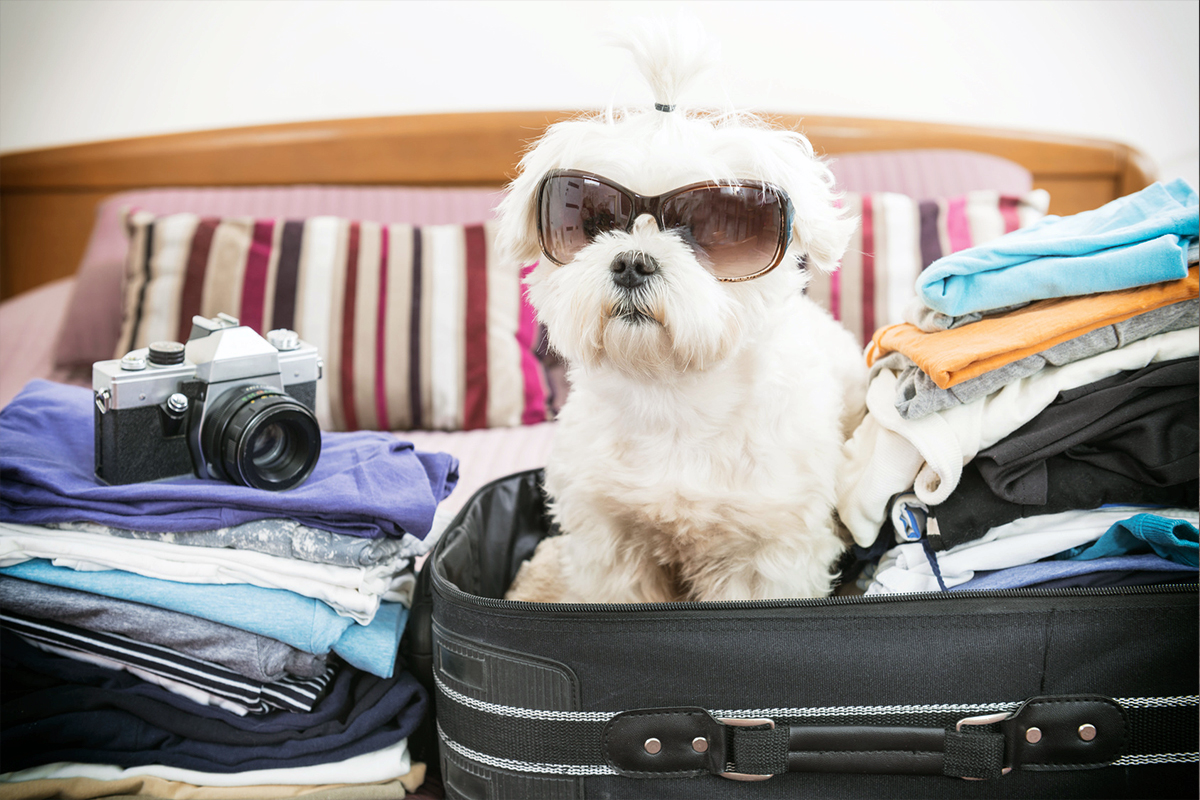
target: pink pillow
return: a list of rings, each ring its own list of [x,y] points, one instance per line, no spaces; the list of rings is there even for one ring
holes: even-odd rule
[[[833,156],[830,167],[841,190],[852,192],[891,192],[919,198],[953,197],[977,190],[990,190],[1009,195],[1022,195],[1032,190],[1032,176],[1025,167],[1000,157],[984,153],[956,150],[930,149],[862,152]]]
[[[260,333],[279,327],[292,329],[316,347],[324,363],[324,379],[317,384],[317,415],[324,430],[457,430],[536,423],[545,420],[544,378],[533,350],[536,325],[523,288],[521,265],[495,260],[493,223],[427,225],[391,224],[326,215],[298,219],[202,216],[191,212],[160,216],[140,209],[127,216],[130,244],[124,283],[124,319],[114,356],[162,340],[185,341],[194,315],[229,314]]]
[[[841,202],[861,221],[837,272],[830,275],[815,272],[807,290],[809,297],[832,313],[865,347],[878,327],[903,321],[903,309],[916,296],[915,284],[920,272],[941,256],[983,243],[1033,223],[1045,215],[1049,201],[1049,194],[1040,189],[1015,196],[988,190],[971,191],[954,197],[918,200],[902,194],[886,192],[848,193]]]
[[[159,214],[190,212],[204,215],[302,218],[323,215],[419,225],[463,223],[487,220],[504,193],[498,189],[472,188],[284,186],[264,187],[153,189],[120,193],[104,201],[98,208],[92,234],[76,277],[74,291],[55,345],[55,366],[69,370],[90,372],[93,362],[112,358],[121,332],[122,308],[121,282],[129,244],[121,222],[122,210],[135,207]]]

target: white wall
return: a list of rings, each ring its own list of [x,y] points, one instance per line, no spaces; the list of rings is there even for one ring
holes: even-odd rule
[[[782,112],[887,117],[1007,127],[1124,140],[1156,161],[1160,177],[1184,176],[1197,183],[1200,106],[1198,3],[1193,0],[1074,0],[818,2],[652,2],[495,0],[490,2],[259,0],[0,0],[0,151],[147,134],[295,120],[445,111],[600,107],[611,101],[647,102],[650,96],[634,77],[627,55],[602,44],[602,34],[626,16],[672,14],[683,5],[722,41],[724,76],[695,97],[696,102]]]

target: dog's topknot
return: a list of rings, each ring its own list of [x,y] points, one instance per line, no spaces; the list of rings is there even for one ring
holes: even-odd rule
[[[645,18],[630,20],[621,32],[610,35],[610,42],[629,51],[638,69],[650,87],[656,104],[663,110],[677,106],[689,87],[718,62],[719,44],[708,36],[702,24],[694,17],[682,13],[670,20]]]

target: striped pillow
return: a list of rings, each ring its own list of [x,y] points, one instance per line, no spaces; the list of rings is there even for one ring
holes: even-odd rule
[[[920,272],[941,256],[974,246],[1033,223],[1044,216],[1049,202],[1049,193],[1039,189],[1017,197],[983,189],[948,199],[919,200],[897,193],[847,193],[841,204],[862,221],[837,271],[831,275],[815,272],[807,290],[810,297],[831,312],[865,347],[878,327],[903,321],[903,310],[915,295],[915,282]]]
[[[143,210],[124,216],[130,244],[123,285],[123,323],[116,356],[158,340],[186,341],[193,315],[231,314],[260,333],[276,328],[290,328],[316,347],[324,362],[324,379],[318,382],[317,416],[326,430],[455,430],[528,424],[545,420],[545,381],[533,349],[536,325],[521,284],[522,268],[494,260],[492,224],[412,226],[323,217],[295,220],[202,217],[188,212],[159,217]]]

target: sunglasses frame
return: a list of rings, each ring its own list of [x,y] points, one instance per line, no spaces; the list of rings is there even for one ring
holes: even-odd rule
[[[782,262],[791,240],[791,230],[794,217],[794,207],[785,191],[781,188],[769,183],[752,180],[737,180],[726,183],[706,181],[689,184],[656,196],[643,195],[628,189],[612,180],[591,172],[571,169],[556,169],[547,173],[539,183],[536,199],[536,217],[539,246],[545,257],[558,266],[566,266],[548,253],[542,221],[542,204],[547,185],[551,179],[559,177],[572,177],[595,181],[613,189],[631,200],[633,210],[624,231],[630,233],[636,220],[643,214],[652,214],[660,231],[667,230],[662,219],[662,209],[664,202],[684,193],[702,188],[749,188],[777,195],[782,201],[784,212],[775,254],[768,266],[750,275],[729,277],[713,274],[721,282],[739,282],[753,279],[769,273]]]

